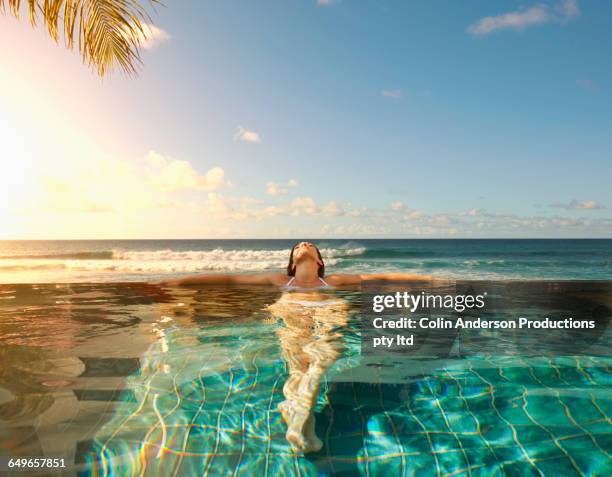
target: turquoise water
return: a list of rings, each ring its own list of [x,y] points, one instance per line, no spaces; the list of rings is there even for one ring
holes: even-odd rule
[[[144,468],[153,475],[370,475],[474,476],[531,475],[611,475],[612,429],[609,416],[612,411],[610,359],[598,357],[523,358],[519,357],[487,358],[475,356],[437,361],[395,358],[390,363],[377,360],[364,361],[359,355],[360,322],[356,316],[342,334],[347,349],[325,377],[317,408],[317,433],[325,443],[319,453],[306,455],[292,451],[284,437],[285,426],[276,407],[283,400],[282,387],[288,375],[275,331],[281,324],[266,321],[266,315],[257,312],[229,326],[221,316],[237,304],[237,297],[225,292],[226,303],[205,326],[194,328],[177,326],[168,318],[160,327],[162,339],[145,352],[141,373],[128,378],[126,386],[129,390],[113,418],[99,430],[90,447],[89,462],[97,462],[108,475],[140,475]],[[351,302],[359,301],[358,293],[343,295]],[[205,301],[195,308],[206,311]]]
[[[101,241],[0,241],[0,283],[37,283],[121,281],[144,281],[196,273],[278,271],[286,267],[290,249],[294,242],[289,240],[141,240]],[[612,279],[612,240],[603,239],[547,240],[337,240],[321,239],[313,241],[321,248],[328,272],[357,272],[406,271],[460,279]]]
[[[556,357],[505,355],[501,339],[498,356],[470,347],[474,333],[454,345],[451,355],[443,359],[364,356],[361,351],[363,293],[357,290],[333,292],[349,309],[346,322],[318,334],[312,341],[341,351],[324,374],[315,409],[316,433],[324,444],[320,451],[308,454],[292,450],[285,437],[287,427],[278,409],[290,371],[286,351],[296,344],[283,333],[287,325],[266,308],[281,299],[281,291],[258,289],[169,289],[137,278],[183,274],[194,266],[217,270],[237,271],[226,264],[233,260],[251,272],[280,268],[285,261],[285,242],[77,242],[3,243],[3,266],[12,261],[13,273],[49,278],[49,284],[0,284],[0,456],[65,456],[69,468],[53,475],[136,475],[387,476],[612,476],[612,357],[566,353]],[[610,241],[438,241],[339,242],[324,243],[330,270],[366,270],[389,267],[449,273],[500,276],[525,280],[535,277],[610,279]],[[600,339],[598,350],[611,348],[610,331]],[[429,261],[446,265],[435,268]]]

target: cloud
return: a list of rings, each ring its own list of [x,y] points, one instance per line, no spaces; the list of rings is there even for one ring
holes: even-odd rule
[[[468,32],[475,35],[485,35],[495,31],[508,29],[513,30],[523,30],[529,27],[539,25],[550,23],[564,23],[576,17],[580,14],[579,8],[576,0],[561,0],[560,2],[552,6],[544,4],[537,4],[525,9],[482,18],[468,27]]]
[[[329,6],[335,3],[336,0],[317,0],[317,5],[322,6]]]
[[[490,212],[482,208],[474,208],[453,212],[427,213],[410,208],[398,201],[392,203],[389,208],[369,211],[369,223],[377,225],[388,235],[408,235],[437,237],[450,236],[473,237],[503,237],[524,236],[530,234],[537,236],[560,236],[564,234],[574,236],[578,231],[591,235],[603,232],[608,234],[612,223],[612,219],[608,218],[567,217],[542,215],[530,216],[523,216],[513,213],[500,213]],[[593,207],[592,201],[586,201],[582,206]]]
[[[402,220],[407,220],[411,221],[413,220],[420,219],[423,215],[422,213],[416,210],[410,208],[401,202],[400,201],[396,201],[391,204],[390,208],[395,212],[401,213],[402,214],[397,214],[391,219],[395,221]]]
[[[152,24],[148,23],[142,24],[144,35],[142,32],[138,32],[139,41],[142,48],[146,50],[150,50],[155,48],[161,44],[166,42],[170,40],[171,38],[170,34],[164,30]]]
[[[239,141],[255,143],[261,143],[260,135],[256,132],[251,130],[246,129],[242,126],[238,126],[238,130],[234,135],[233,139]]]
[[[325,235],[356,236],[377,236],[381,235],[439,237],[453,236],[468,237],[509,237],[529,234],[537,236],[574,236],[579,231],[587,234],[608,233],[612,228],[612,218],[565,217],[557,215],[545,215],[523,216],[513,213],[497,213],[478,208],[452,212],[428,213],[410,208],[396,201],[391,207],[380,209],[353,208],[350,203],[328,202],[321,206],[311,195],[298,197],[284,204],[269,206],[262,201],[246,197],[238,198],[226,197],[216,192],[210,192],[204,212],[211,217],[225,222],[250,220],[265,224],[266,229],[276,222],[263,222],[282,216],[281,222],[290,230],[295,226],[311,231],[318,223]],[[306,222],[305,217],[314,219]],[[359,220],[351,219],[359,216]]]
[[[154,151],[150,151],[146,159],[149,166],[149,179],[153,185],[161,191],[166,192],[172,192],[188,190],[215,190],[220,188],[230,186],[229,182],[225,180],[223,168],[215,167],[209,170],[203,175],[197,172],[188,161],[178,160],[172,158],[168,158]]]
[[[381,92],[382,96],[395,99],[399,99],[403,97],[403,91],[399,89],[395,90],[384,90]]]
[[[468,31],[473,34],[482,35],[490,33],[496,30],[505,29],[510,29],[521,30],[531,26],[546,23],[549,21],[548,11],[546,7],[542,5],[537,5],[522,11],[512,12],[495,16],[484,17],[477,22],[468,27]]]
[[[308,215],[313,215],[318,214],[319,210],[316,203],[312,197],[298,197],[291,202],[291,206],[293,210],[292,215],[297,215],[302,212]]]
[[[145,158],[137,161],[127,161],[105,156],[91,157],[84,161],[75,161],[55,170],[44,171],[37,178],[36,194],[32,199],[30,211],[56,212],[61,213],[122,212],[147,209],[185,207],[191,207],[190,202],[185,200],[185,194],[192,194],[201,191],[212,191],[232,185],[226,179],[222,168],[214,167],[201,174],[187,161],[173,159],[151,150]]]
[[[273,196],[279,196],[288,194],[290,188],[294,188],[298,186],[298,182],[294,179],[290,179],[286,184],[282,184],[276,183],[271,181],[266,183],[266,194]]]
[[[321,208],[321,213],[325,216],[329,217],[338,216],[343,216],[348,214],[343,207],[333,201],[328,203]]]
[[[473,208],[463,212],[458,213],[461,216],[476,217],[483,216],[485,213],[485,209],[481,208]]]
[[[282,205],[265,205],[263,201],[247,197],[225,197],[218,193],[210,192],[208,196],[208,201],[203,211],[221,220],[241,220],[252,219],[261,220],[279,216],[292,217],[308,216],[313,217],[361,217],[366,215],[367,209],[363,208],[353,208],[349,202],[343,205],[334,201],[319,206],[314,198],[309,196],[300,196]]]
[[[606,209],[606,207],[596,201],[591,200],[581,201],[573,200],[567,203],[554,203],[549,206],[553,208],[558,208],[568,210],[597,210]]]

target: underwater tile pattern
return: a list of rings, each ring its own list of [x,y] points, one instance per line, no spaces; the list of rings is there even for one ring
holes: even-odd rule
[[[142,372],[127,379],[133,394],[124,400],[114,419],[102,427],[86,452],[92,471],[81,475],[276,475],[451,476],[612,476],[611,373],[609,359],[595,357],[467,359],[448,361],[445,366],[427,374],[399,378],[397,383],[373,383],[333,380],[359,363],[355,355],[340,360],[323,385],[317,409],[317,435],[326,443],[320,452],[306,455],[293,452],[283,436],[286,429],[276,405],[283,400],[282,387],[287,375],[276,341],[273,323],[255,326],[213,326],[197,331],[169,327],[164,331],[166,346],[153,345],[143,361]],[[359,352],[354,345],[347,354]]]
[[[277,408],[288,373],[278,333],[283,324],[270,318],[265,307],[278,299],[278,293],[198,291],[166,291],[151,284],[130,285],[10,286],[5,294],[11,297],[0,309],[0,450],[23,456],[61,453],[77,465],[64,472],[38,475],[85,476],[341,476],[572,476],[607,477],[612,475],[612,358],[590,356],[545,358],[508,356],[495,358],[472,356],[435,361],[420,359],[369,360],[361,355],[359,316],[354,317],[343,331],[344,353],[325,376],[316,408],[316,432],[325,444],[320,452],[304,455],[291,449],[285,438],[286,426]]]

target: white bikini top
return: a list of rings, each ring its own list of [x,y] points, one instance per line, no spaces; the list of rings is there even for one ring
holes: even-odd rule
[[[287,283],[285,286],[285,288],[305,288],[303,287],[298,287],[292,284],[295,279],[295,277],[291,277],[291,278]],[[316,288],[321,288],[328,287],[326,288],[331,288],[333,287],[323,280],[323,278],[319,277],[318,277],[320,281],[321,281],[323,285]]]
[[[319,301],[299,300],[291,299],[290,296],[292,294],[286,294],[280,299],[286,303],[292,303],[301,305],[305,307],[317,307],[333,305],[343,304],[346,302],[343,300],[327,300]],[[296,277],[292,277],[284,287],[288,289],[292,289],[305,288],[292,285],[292,284]],[[323,285],[315,288],[334,288],[326,282],[320,276],[319,279]]]

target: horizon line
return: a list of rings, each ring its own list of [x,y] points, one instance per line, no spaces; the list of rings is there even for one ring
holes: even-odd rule
[[[259,238],[255,237],[251,238],[164,238],[77,238],[71,239],[61,238],[39,239],[0,239],[0,242],[57,242],[80,241],[84,242],[89,241],[216,241],[236,241],[245,240],[276,241],[299,240],[303,239],[320,241],[329,240],[344,240],[348,241],[369,240],[476,240],[612,240],[612,237],[329,237],[325,238],[317,237],[306,237],[297,238],[293,237],[281,238]]]

